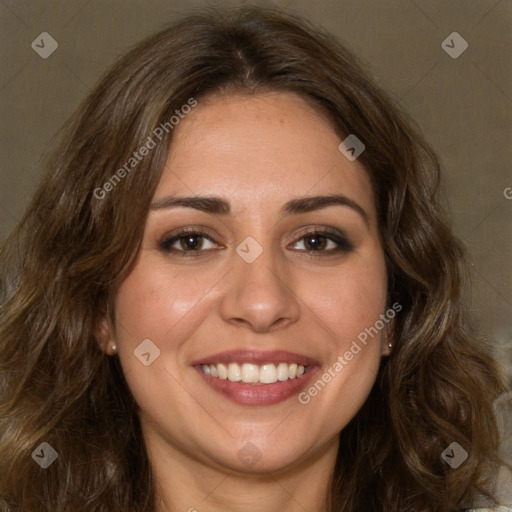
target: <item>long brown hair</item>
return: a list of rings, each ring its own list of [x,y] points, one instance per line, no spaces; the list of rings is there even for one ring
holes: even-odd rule
[[[133,264],[138,251],[150,202],[162,171],[172,135],[171,117],[184,106],[214,93],[293,91],[312,102],[328,117],[342,137],[355,133],[367,148],[359,158],[372,180],[389,277],[389,303],[399,302],[403,309],[396,317],[393,354],[383,360],[375,386],[359,413],[340,434],[341,442],[327,506],[330,511],[450,511],[475,489],[485,490],[484,475],[496,465],[497,437],[491,402],[505,387],[488,352],[470,331],[461,311],[461,293],[465,279],[462,251],[439,211],[439,161],[414,127],[368,77],[352,55],[332,37],[291,16],[256,8],[194,14],[145,41],[119,61],[92,92],[67,128],[26,213],[1,251],[0,368],[0,510],[5,511],[149,512],[155,509],[153,482],[133,398],[125,382],[118,358],[104,355],[95,338],[95,325]],[[45,441],[58,453],[58,458],[48,469],[39,468],[30,455]],[[454,441],[468,452],[467,460],[454,470],[439,456]],[[148,143],[150,137],[156,146],[134,165],[134,152]],[[153,131],[167,123],[158,138]]]

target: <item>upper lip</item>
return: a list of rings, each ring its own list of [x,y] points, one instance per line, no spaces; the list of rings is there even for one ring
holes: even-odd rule
[[[320,364],[317,361],[310,357],[292,352],[283,350],[269,350],[265,351],[259,350],[248,350],[236,349],[216,353],[193,361],[192,365],[227,363],[235,362],[240,363],[265,364],[266,363],[295,363],[307,366],[312,366]]]

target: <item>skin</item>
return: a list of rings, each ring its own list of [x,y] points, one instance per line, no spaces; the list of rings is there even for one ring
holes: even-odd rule
[[[350,162],[338,149],[341,139],[327,120],[304,99],[292,93],[263,93],[254,95],[213,96],[202,101],[175,129],[168,161],[154,197],[155,203],[169,196],[218,196],[228,201],[233,215],[212,214],[184,206],[151,210],[147,219],[142,247],[133,271],[123,282],[115,298],[115,331],[102,319],[99,336],[103,349],[112,355],[111,345],[115,342],[128,384],[140,408],[140,418],[157,486],[158,511],[314,511],[321,510],[338,447],[338,434],[362,406],[376,379],[380,357],[388,351],[384,331],[368,343],[306,406],[294,396],[279,404],[264,406],[238,405],[209,387],[191,365],[192,361],[228,349],[288,350],[309,356],[320,362],[319,378],[367,327],[374,325],[386,308],[386,268],[377,226],[375,203],[367,173],[359,161]],[[340,193],[359,205],[367,215],[367,222],[354,208],[338,204],[299,214],[283,215],[280,208],[291,199]],[[215,242],[204,241],[200,252],[184,258],[183,252],[168,253],[159,244],[182,227],[202,228]],[[335,241],[313,252],[305,231],[321,230],[330,227],[344,232],[354,249],[334,252]],[[144,366],[133,353],[143,339],[151,339],[161,352],[150,366]],[[249,235],[264,249],[253,263],[246,263],[235,249]],[[236,453],[250,441],[257,449],[261,459],[249,466]],[[178,240],[172,247],[183,249]]]

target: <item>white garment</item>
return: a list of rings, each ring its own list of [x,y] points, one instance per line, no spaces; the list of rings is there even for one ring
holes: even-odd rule
[[[512,512],[512,390],[499,396],[495,401],[493,405],[500,436],[500,445],[499,456],[508,466],[504,465],[500,467],[492,494],[496,502],[490,509],[488,503],[480,502],[473,503],[473,507],[465,512]]]

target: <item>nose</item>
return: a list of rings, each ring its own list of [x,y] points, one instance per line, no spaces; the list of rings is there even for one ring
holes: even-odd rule
[[[300,314],[300,300],[294,292],[291,277],[284,267],[285,262],[278,262],[278,257],[269,250],[265,250],[253,263],[248,263],[238,256],[234,255],[235,268],[230,273],[221,306],[221,315],[225,321],[236,326],[244,326],[258,333],[270,332],[277,329],[283,328],[296,322]]]

